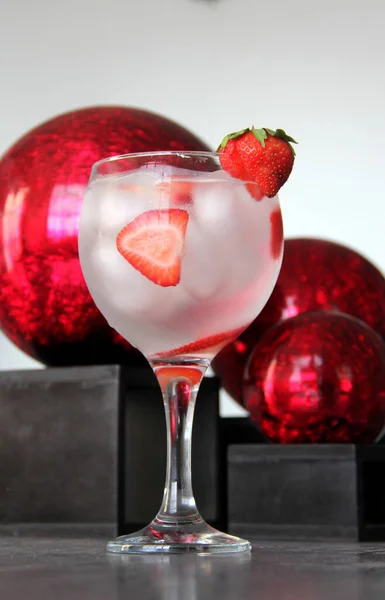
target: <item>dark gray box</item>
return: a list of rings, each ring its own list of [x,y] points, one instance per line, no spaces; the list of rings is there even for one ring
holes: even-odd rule
[[[165,476],[166,432],[163,405],[160,390],[151,369],[132,369],[115,365],[0,372],[0,524],[16,531],[21,528],[51,526],[77,530],[84,528],[110,536],[134,530],[144,525],[154,517],[160,505]],[[197,500],[207,519],[215,523],[223,517],[220,513],[220,478],[218,474],[218,380],[208,379],[203,382],[197,405],[193,469]]]
[[[267,539],[325,539],[336,538],[362,541],[371,540],[385,540],[385,446],[326,445],[275,445],[254,444],[228,446],[228,516],[230,529],[240,535],[252,535]]]

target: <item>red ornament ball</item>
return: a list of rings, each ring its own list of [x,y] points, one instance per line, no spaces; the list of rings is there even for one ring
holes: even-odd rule
[[[47,365],[67,365],[112,363],[145,363],[141,355],[111,329],[93,302],[83,279],[78,257],[77,240],[79,216],[83,197],[93,163],[104,157],[131,152],[166,150],[210,150],[201,140],[178,124],[158,115],[142,110],[126,107],[97,106],[78,110],[61,115],[46,122],[24,135],[0,160],[0,328],[23,351]]]
[[[252,351],[246,366],[244,383],[245,405],[250,412],[253,420],[267,439],[276,443],[370,443],[380,435],[385,425],[385,345],[380,336],[361,321],[350,316],[339,313],[317,311],[303,314],[278,324],[266,333]]]
[[[246,330],[232,343],[220,352],[213,362],[213,368],[222,381],[224,389],[241,404],[243,395],[242,381],[245,364],[255,344],[268,329],[277,323],[303,313],[316,310],[337,311],[355,316],[363,321],[385,338],[385,278],[368,260],[356,252],[342,245],[324,240],[304,238],[286,240],[282,267],[276,285],[268,302],[260,314]]]

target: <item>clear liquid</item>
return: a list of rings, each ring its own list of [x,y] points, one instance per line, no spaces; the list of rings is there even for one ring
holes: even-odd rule
[[[176,174],[179,180],[193,183],[192,198],[179,198],[176,206],[174,198],[160,185],[157,173],[138,171],[126,175],[103,178],[92,183],[85,197],[81,217],[79,237],[79,251],[82,269],[87,285],[96,304],[111,326],[149,358],[207,337],[246,327],[261,311],[272,291],[280,269],[282,253],[272,253],[272,211],[279,211],[278,200],[265,198],[259,202],[253,199],[242,182],[234,179],[223,172],[201,173],[192,178],[190,173],[173,168],[173,178]],[[179,284],[174,287],[163,287],[150,281],[122,257],[116,246],[116,237],[120,230],[140,214],[150,210],[177,207],[187,211],[189,215]],[[207,349],[207,357],[212,358],[213,350]],[[198,356],[205,356],[205,351],[201,349]]]

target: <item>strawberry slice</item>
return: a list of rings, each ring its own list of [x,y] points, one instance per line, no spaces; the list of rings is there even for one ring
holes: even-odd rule
[[[249,193],[255,200],[259,201],[263,199],[265,197],[259,186],[255,183],[248,183],[247,182],[246,187]]]
[[[202,378],[202,372],[199,368],[185,367],[161,367],[156,369],[156,375],[161,386],[162,387],[166,387],[173,379],[181,377],[182,378],[186,378],[190,381],[193,386],[197,385],[201,382]]]
[[[282,217],[280,209],[277,207],[272,211],[270,216],[271,232],[271,252],[273,259],[277,260],[280,258],[282,250],[284,234]]]
[[[184,251],[185,235],[189,216],[186,210],[178,209],[162,209],[160,210],[151,210],[140,215],[122,229],[119,233],[116,240],[117,249],[126,260],[137,270],[154,283],[164,287],[175,286],[180,282],[181,260]]]
[[[230,331],[200,339],[191,343],[171,350],[155,354],[154,357],[161,358],[167,358],[182,355],[199,354],[199,352],[218,352],[228,343],[237,337],[246,327],[242,327]]]

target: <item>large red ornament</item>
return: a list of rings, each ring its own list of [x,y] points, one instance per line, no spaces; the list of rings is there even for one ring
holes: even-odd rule
[[[329,241],[305,238],[286,240],[282,267],[276,285],[268,302],[258,317],[238,339],[223,349],[213,361],[213,367],[228,393],[242,404],[242,381],[245,364],[254,345],[271,326],[288,318],[313,310],[339,311],[359,318],[385,338],[385,278],[369,261],[356,252],[344,246]]]
[[[111,329],[94,304],[85,285],[78,260],[77,239],[79,214],[92,163],[104,157],[131,152],[165,150],[210,150],[207,146],[193,134],[170,120],[146,111],[125,107],[98,106],[74,111],[49,120],[23,136],[0,160],[0,327],[9,338],[26,353],[48,365],[64,365],[121,362],[143,362],[142,356]]]
[[[382,431],[385,424],[385,345],[380,336],[358,319],[339,313],[317,311],[303,314],[278,324],[267,332],[253,350],[246,365],[244,386],[245,404],[262,433],[271,441],[277,443],[341,443],[371,443]]]

